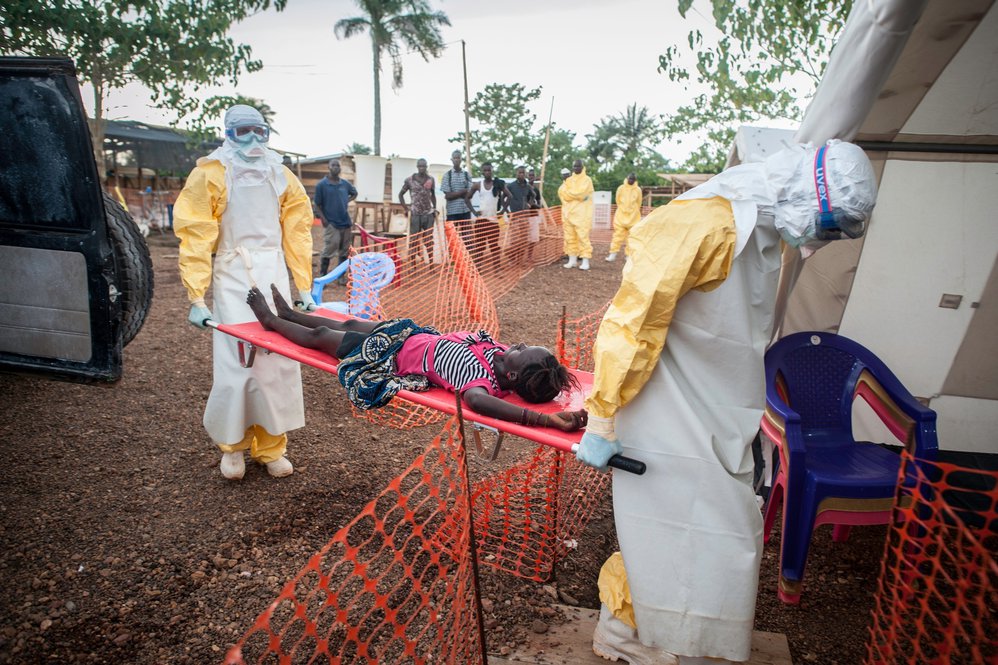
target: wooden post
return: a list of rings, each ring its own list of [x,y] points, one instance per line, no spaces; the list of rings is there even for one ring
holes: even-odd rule
[[[542,154],[542,160],[540,177],[541,187],[542,202],[543,208],[547,206],[546,202],[543,197],[543,188],[545,181],[545,174],[550,134],[553,111],[554,98],[552,97],[549,113],[549,120],[547,124],[543,149]]]
[[[465,140],[466,166],[470,174],[472,168],[471,159],[470,123],[469,112],[469,97],[465,45],[465,41],[461,39],[462,49],[462,59],[464,83],[464,104],[465,126]]]

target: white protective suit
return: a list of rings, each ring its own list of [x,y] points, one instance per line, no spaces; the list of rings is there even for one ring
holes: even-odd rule
[[[596,363],[593,391],[587,403],[591,419],[609,419],[625,455],[644,461],[648,471],[641,476],[615,471],[613,477],[614,515],[627,579],[600,579],[601,599],[626,598],[626,591],[604,593],[606,585],[629,584],[639,650],[649,647],[664,653],[654,662],[695,662],[700,656],[738,662],[749,659],[762,541],[762,520],[752,486],[753,462],[750,447],[765,407],[764,353],[774,325],[774,308],[781,261],[781,235],[807,253],[824,243],[814,242],[815,190],[814,149],[796,146],[773,155],[764,163],[733,167],[642,219],[631,231],[629,256],[620,288],[601,325],[594,348]],[[876,197],[872,169],[860,148],[834,141],[827,155],[831,204],[868,216]],[[625,611],[611,605],[600,621],[625,619]]]
[[[280,155],[266,148],[255,162],[239,158],[236,147],[227,139],[221,148],[199,160],[175,206],[175,231],[181,240],[180,259],[181,275],[192,302],[203,300],[209,281],[212,287],[214,320],[228,324],[257,321],[245,298],[251,286],[258,286],[273,309],[270,285],[275,283],[286,300],[292,302],[288,273],[290,267],[299,291],[311,288],[312,207],[300,182],[281,164]],[[251,368],[241,367],[236,338],[213,331],[213,383],[204,414],[204,425],[211,439],[226,452],[248,450],[255,460],[266,464],[283,456],[287,431],[305,426],[300,364],[276,354],[257,354]]]

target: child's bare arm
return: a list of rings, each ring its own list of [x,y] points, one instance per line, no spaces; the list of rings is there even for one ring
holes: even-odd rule
[[[463,394],[463,400],[471,409],[485,416],[532,426],[552,427],[567,432],[575,431],[585,426],[587,421],[587,412],[583,410],[572,412],[562,412],[555,414],[547,414],[520,407],[490,395],[484,388],[477,387],[466,390]]]

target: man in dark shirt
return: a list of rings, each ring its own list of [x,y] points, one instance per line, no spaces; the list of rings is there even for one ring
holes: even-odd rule
[[[336,255],[339,264],[347,260],[353,236],[352,228],[353,224],[348,212],[348,203],[357,197],[357,191],[352,184],[340,178],[341,167],[338,158],[329,161],[329,174],[316,185],[315,201],[324,229],[324,245],[320,259],[320,275],[328,274],[331,260]],[[346,282],[345,277],[340,280],[341,285]]]
[[[510,196],[508,203],[508,208],[510,212],[517,212],[536,207],[535,202],[535,194],[534,189],[526,179],[526,169],[523,165],[516,168],[516,179],[507,186]]]
[[[521,212],[535,208],[535,196],[534,189],[526,180],[526,166],[517,166],[516,171],[516,179],[507,186],[510,196],[508,204],[508,208],[513,214],[510,219],[512,243],[512,252],[515,262],[521,265],[527,265],[532,252],[532,247],[529,236],[530,224],[527,213]]]
[[[461,168],[462,156],[460,150],[453,150],[452,155],[453,168],[444,173],[441,179],[441,190],[444,194],[446,202],[446,220],[454,222],[455,227],[459,232],[466,246],[471,246],[473,239],[471,224],[471,208],[467,196],[472,184],[471,174]]]

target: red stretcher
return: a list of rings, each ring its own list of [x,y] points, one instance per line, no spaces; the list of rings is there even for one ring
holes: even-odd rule
[[[583,434],[582,430],[569,433],[547,427],[531,427],[478,414],[462,404],[460,408],[462,420],[472,423],[475,442],[478,452],[493,461],[498,454],[505,434],[511,434],[570,453],[574,453]],[[240,362],[245,366],[251,366],[258,349],[278,354],[326,372],[337,374],[338,360],[321,351],[301,347],[278,333],[264,330],[258,322],[235,324],[220,324],[207,320],[207,325],[239,340]],[[592,373],[576,370],[570,370],[580,384],[579,390],[563,393],[554,401],[541,404],[528,403],[513,392],[504,399],[508,402],[535,411],[551,413],[584,409],[584,398],[592,388],[593,378]],[[395,397],[452,415],[458,414],[459,406],[455,395],[446,389],[435,387],[423,392],[402,390]],[[645,471],[645,463],[616,454],[609,460],[609,466],[640,475]],[[494,448],[487,450],[481,440],[481,431],[490,431],[496,434]],[[313,313],[336,320],[345,320],[346,315],[321,308]]]

